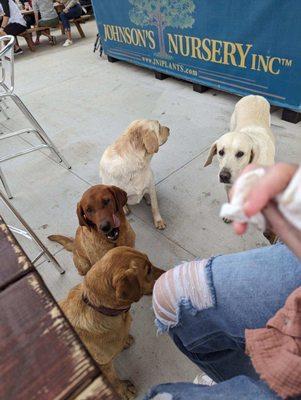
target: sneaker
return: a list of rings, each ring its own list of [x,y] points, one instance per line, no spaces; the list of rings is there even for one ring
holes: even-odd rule
[[[14,55],[22,54],[23,52],[24,51],[20,48],[16,49],[18,50],[14,50]]]
[[[63,47],[65,47],[69,46],[73,44],[73,41],[68,39],[64,42]]]
[[[197,375],[193,382],[194,384],[198,384],[202,385],[211,386],[216,384],[211,378],[204,373]]]

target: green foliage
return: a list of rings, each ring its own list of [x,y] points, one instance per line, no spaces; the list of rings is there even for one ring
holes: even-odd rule
[[[142,26],[160,26],[163,30],[165,27],[182,28],[192,28],[194,21],[192,14],[195,10],[195,6],[193,0],[128,0],[133,6],[129,13],[130,19],[134,24]]]

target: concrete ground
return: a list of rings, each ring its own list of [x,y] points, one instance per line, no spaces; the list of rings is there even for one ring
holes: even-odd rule
[[[68,171],[49,157],[49,152],[37,152],[9,161],[2,165],[14,195],[13,203],[65,268],[67,273],[61,277],[50,263],[42,262],[38,268],[51,291],[58,300],[66,296],[70,288],[82,280],[73,266],[71,255],[55,244],[47,240],[47,236],[54,233],[73,235],[77,226],[75,207],[83,192],[91,185],[99,183],[98,165],[102,152],[126,127],[132,120],[139,118],[157,119],[171,128],[171,137],[154,158],[152,164],[156,177],[158,197],[161,213],[167,224],[166,231],[157,231],[153,226],[150,209],[145,203],[133,208],[129,219],[137,235],[137,248],[147,253],[152,261],[159,266],[168,269],[184,260],[190,260],[196,257],[207,257],[216,253],[228,253],[268,245],[263,237],[253,230],[243,237],[236,237],[230,228],[218,217],[220,206],[225,200],[225,193],[217,178],[217,165],[202,168],[210,144],[228,129],[231,114],[238,97],[211,90],[203,94],[194,93],[190,84],[170,79],[163,81],[154,80],[153,72],[121,62],[112,64],[92,52],[96,31],[96,22],[92,21],[84,26],[88,38],[81,40],[76,38],[74,46],[62,49],[63,38],[59,37],[58,45],[51,48],[45,41],[34,55],[27,51],[16,59],[15,68],[16,91],[72,165],[72,170]],[[151,300],[148,296],[133,307],[133,333],[136,338],[136,344],[122,354],[116,362],[121,377],[133,379],[138,388],[140,397],[151,386],[160,382],[177,381],[192,381],[198,371],[172,344],[166,335],[157,336],[153,322],[154,318],[151,308]],[[280,110],[272,114],[273,129],[277,138],[277,159],[285,161],[300,162],[301,146],[301,126],[283,122],[280,118]],[[0,129],[4,132],[29,126],[13,105],[9,104],[9,121],[0,115]],[[26,147],[25,140],[14,138],[1,142],[0,157],[12,151]],[[8,222],[16,224],[10,213],[1,206],[0,212]],[[27,251],[33,255],[33,246],[22,241]],[[26,140],[34,143],[34,138],[27,136]]]

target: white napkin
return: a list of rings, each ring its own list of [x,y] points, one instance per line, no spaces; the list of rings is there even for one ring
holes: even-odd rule
[[[259,230],[264,231],[266,227],[266,222],[262,213],[258,213],[250,218],[246,216],[243,210],[243,206],[251,189],[258,183],[261,177],[265,175],[266,171],[262,168],[258,168],[240,176],[235,183],[233,195],[230,203],[225,203],[222,207],[220,213],[220,217],[230,219],[233,221],[249,223],[254,224]],[[276,202],[280,211],[289,222],[298,229],[301,230],[301,166],[295,174],[285,191],[275,197]]]

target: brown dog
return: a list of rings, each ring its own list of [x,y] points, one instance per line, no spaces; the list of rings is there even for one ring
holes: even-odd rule
[[[85,275],[93,265],[105,255],[107,251],[117,246],[124,246],[135,247],[135,233],[126,219],[123,209],[127,201],[127,193],[115,186],[97,185],[88,189],[83,195],[81,200],[77,205],[77,214],[80,226],[77,229],[75,239],[66,237],[61,235],[52,235],[48,237],[50,240],[55,241],[63,245],[65,249],[73,252],[73,261],[80,275]]]
[[[122,399],[134,399],[136,391],[134,385],[129,381],[121,381],[116,374],[113,364],[113,359],[121,352],[133,343],[133,337],[129,335],[131,323],[130,307],[133,302],[138,302],[143,295],[151,294],[155,281],[164,271],[153,266],[146,255],[128,247],[117,247],[107,252],[105,256],[92,267],[85,277],[84,282],[71,289],[67,298],[60,302],[60,306],[96,361],[100,365],[103,372]]]

